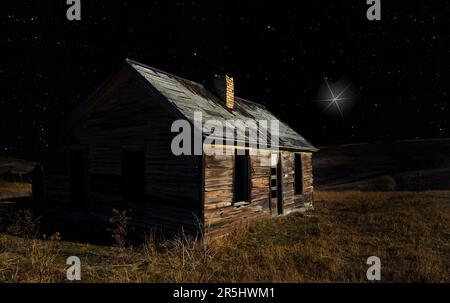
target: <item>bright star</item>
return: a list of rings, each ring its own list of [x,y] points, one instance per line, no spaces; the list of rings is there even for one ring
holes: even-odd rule
[[[350,101],[354,99],[352,96],[351,92],[348,91],[351,86],[351,82],[344,86],[338,84],[334,85],[334,90],[330,85],[327,78],[324,75],[324,81],[326,85],[326,90],[322,91],[322,95],[326,95],[326,98],[318,100],[320,102],[328,102],[323,111],[327,111],[334,106],[337,110],[342,118],[344,118],[343,112],[345,107],[350,104],[345,101]],[[347,91],[348,95],[344,95]],[[337,90],[337,95],[336,93]]]

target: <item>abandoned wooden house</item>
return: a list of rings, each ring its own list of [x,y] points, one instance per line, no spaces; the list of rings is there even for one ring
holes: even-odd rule
[[[311,209],[313,201],[312,153],[318,150],[283,122],[279,121],[279,154],[271,149],[260,149],[256,155],[249,154],[250,145],[246,143],[242,156],[235,152],[224,155],[174,155],[170,147],[175,134],[170,129],[175,120],[184,119],[194,126],[194,112],[201,112],[204,119],[225,120],[277,120],[263,105],[234,96],[234,80],[229,77],[217,77],[215,82],[217,91],[209,90],[205,86],[167,73],[131,60],[126,60],[122,67],[95,93],[75,111],[69,122],[69,128],[59,146],[50,153],[44,169],[44,191],[46,208],[99,219],[105,219],[111,216],[112,209],[131,210],[130,215],[134,226],[149,231],[199,233],[211,237],[227,234],[237,225],[251,219],[281,215]],[[202,143],[204,150],[218,146]],[[225,148],[238,150],[234,144]]]

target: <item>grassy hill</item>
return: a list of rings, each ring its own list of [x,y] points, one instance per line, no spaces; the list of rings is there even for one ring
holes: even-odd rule
[[[26,173],[31,171],[35,167],[36,163],[34,162],[8,157],[0,156],[0,200],[16,198],[28,197],[32,195],[31,188],[31,184],[27,183],[18,183],[8,182],[4,181],[2,177],[4,173],[9,171]]]
[[[29,197],[32,195],[32,188],[31,184],[27,183],[17,183],[7,182],[0,180],[0,201],[8,199],[18,198]]]
[[[0,175],[8,171],[9,170],[23,172],[28,172],[32,170],[36,164],[35,162],[14,158],[12,157],[0,156]]]
[[[26,214],[9,228],[8,234],[0,234],[0,282],[65,282],[65,260],[70,256],[79,256],[82,263],[82,282],[366,282],[367,258],[373,255],[380,257],[382,264],[382,282],[450,282],[450,191],[441,191],[416,193],[410,192],[390,192],[364,193],[352,191],[342,192],[316,192],[315,211],[307,215],[296,214],[255,222],[238,230],[230,236],[208,244],[192,241],[167,241],[158,246],[151,241],[141,247],[128,248],[95,246],[86,244],[64,242],[64,235],[40,236],[41,240],[23,238],[28,234],[35,235],[30,227],[36,222]],[[23,237],[11,236],[15,233]]]
[[[360,144],[324,147],[319,152],[314,159],[315,187],[322,190],[351,190],[374,191],[413,191],[450,189],[450,139],[435,139],[433,140],[420,140],[400,141],[366,144]]]

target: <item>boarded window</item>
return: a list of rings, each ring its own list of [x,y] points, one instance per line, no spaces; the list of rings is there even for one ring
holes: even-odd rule
[[[245,150],[245,154],[242,153],[242,151],[238,154],[237,150],[235,151],[234,172],[234,202],[250,202],[250,189],[249,182],[250,184],[249,167],[249,157],[248,150]]]
[[[145,196],[145,155],[144,151],[138,150],[123,150],[123,165],[122,169],[123,189],[123,197],[126,202],[134,203],[143,201]]]
[[[303,195],[303,174],[302,163],[301,154],[295,154],[295,194],[301,195],[302,193]]]

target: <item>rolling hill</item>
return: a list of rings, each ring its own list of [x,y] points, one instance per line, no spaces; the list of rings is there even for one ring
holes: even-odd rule
[[[450,189],[450,139],[432,139],[428,140],[414,140],[374,143],[331,146],[321,148],[314,159],[314,168],[316,189],[323,190],[350,190],[373,191],[413,191]]]

